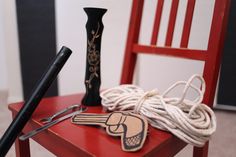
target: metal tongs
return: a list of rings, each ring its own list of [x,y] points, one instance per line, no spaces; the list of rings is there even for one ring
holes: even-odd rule
[[[83,107],[79,105],[80,109],[71,113],[61,117],[55,120],[49,122],[43,126],[29,132],[19,137],[20,140],[25,140],[37,134],[42,131],[47,129],[52,126],[59,123],[60,122],[72,117],[76,115],[81,113],[82,112],[86,111],[88,109],[85,107]],[[60,111],[52,116],[50,117],[54,117],[50,119],[52,119],[66,112],[72,108],[73,107],[69,107],[65,109],[61,111]],[[62,112],[63,111],[65,112]]]
[[[71,106],[64,108],[66,109],[61,110],[53,115],[49,117],[43,118],[39,121],[45,124],[50,122],[55,118],[71,110],[73,110],[81,106],[80,104],[76,104]]]

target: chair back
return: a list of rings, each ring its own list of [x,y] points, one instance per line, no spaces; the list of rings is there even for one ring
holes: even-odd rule
[[[144,0],[133,0],[127,40],[122,71],[120,84],[132,83],[133,79],[134,71],[136,64],[138,54],[164,55],[172,57],[184,58],[192,60],[198,60],[204,62],[203,76],[206,82],[206,90],[203,102],[208,105],[212,107],[214,99],[215,93],[218,77],[223,46],[224,46],[224,41],[229,10],[230,0],[215,0],[212,21],[211,20],[210,32],[207,46],[207,50],[192,49],[188,47],[194,12],[196,5],[196,0],[188,0],[187,2],[186,9],[183,26],[183,29],[180,42],[180,47],[178,48],[172,46],[174,32],[180,0],[172,0],[171,5],[167,30],[164,46],[158,46],[158,36],[160,32],[160,28],[161,20],[163,13],[164,0],[158,0],[155,13],[154,20],[154,24],[152,29],[152,33],[150,41],[150,44],[139,44],[140,28],[142,19],[144,4]]]

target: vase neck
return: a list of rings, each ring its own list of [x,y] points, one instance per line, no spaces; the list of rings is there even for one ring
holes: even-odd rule
[[[107,9],[101,8],[84,8],[84,10],[86,13],[89,19],[91,19],[89,18],[96,20],[94,19],[101,20],[104,14],[106,13]]]

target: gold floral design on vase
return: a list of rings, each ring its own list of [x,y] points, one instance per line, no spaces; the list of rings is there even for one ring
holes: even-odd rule
[[[88,51],[87,55],[89,67],[89,72],[91,72],[89,78],[90,79],[85,80],[85,82],[88,88],[92,88],[92,86],[91,82],[94,78],[95,77],[99,77],[97,72],[99,69],[99,65],[98,67],[100,60],[99,52],[96,48],[95,40],[100,37],[100,34],[98,34],[100,28],[100,24],[98,22],[98,26],[96,31],[94,30],[91,31],[92,37],[92,39],[90,40],[88,40]]]

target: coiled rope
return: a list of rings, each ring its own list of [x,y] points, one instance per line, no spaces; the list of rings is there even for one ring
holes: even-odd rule
[[[118,111],[130,110],[141,115],[145,116],[149,122],[153,127],[168,131],[172,133],[187,143],[191,144],[195,146],[201,147],[210,139],[211,135],[215,132],[216,128],[216,118],[214,112],[206,105],[202,103],[203,98],[205,90],[205,82],[203,78],[199,75],[194,75],[187,81],[179,81],[174,84],[167,89],[163,94],[158,94],[157,90],[154,90],[146,92],[141,89],[141,88],[134,85],[122,85],[112,88],[108,89],[104,91],[100,94],[102,98],[102,105],[106,108],[111,111]],[[184,85],[184,89],[181,97],[168,97],[167,95],[175,88],[180,85]],[[190,88],[199,93],[195,100],[190,100],[186,98],[187,93]],[[193,83],[194,79],[200,80],[201,84],[198,89]]]

